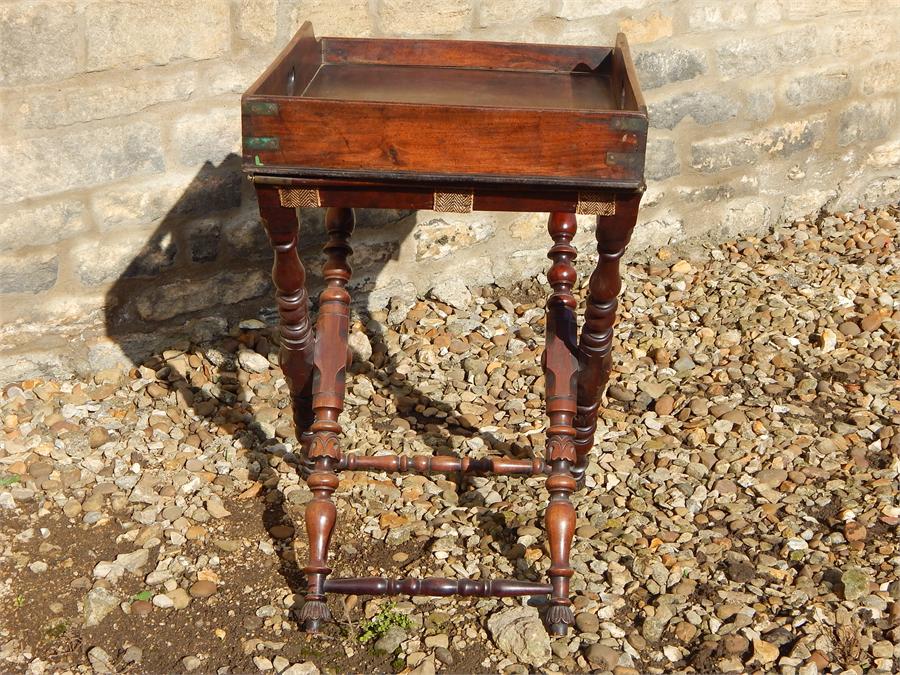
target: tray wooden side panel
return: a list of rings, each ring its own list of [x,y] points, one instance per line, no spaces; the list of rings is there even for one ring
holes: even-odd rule
[[[467,68],[532,70],[557,72],[594,71],[602,68],[612,49],[605,47],[465,41],[334,38],[323,38],[323,58],[326,63],[358,63],[388,65],[429,66]]]
[[[307,21],[300,28],[286,47],[246,92],[245,97],[256,95],[284,95],[288,96],[300,94],[313,77],[322,63],[323,41],[315,38],[312,24]]]
[[[409,177],[428,178],[463,177],[581,185],[617,184],[628,187],[642,184],[647,121],[640,113],[498,109],[315,100],[280,97],[269,98],[246,97],[244,101],[243,158],[247,168],[277,173],[279,168],[290,168],[293,175],[384,179]]]

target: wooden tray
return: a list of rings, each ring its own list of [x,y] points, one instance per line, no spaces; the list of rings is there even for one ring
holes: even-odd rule
[[[275,61],[243,96],[243,162],[247,173],[314,178],[460,183],[472,186],[498,184],[638,189],[642,184],[648,118],[624,36],[620,34],[614,48],[456,41],[328,38],[315,39],[311,24],[305,23]]]

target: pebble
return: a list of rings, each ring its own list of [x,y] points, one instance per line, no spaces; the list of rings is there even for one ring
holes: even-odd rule
[[[182,668],[187,672],[191,672],[199,668],[202,664],[201,659],[196,656],[186,656],[181,660]]]
[[[576,625],[582,633],[597,633],[600,626],[600,620],[596,614],[585,612],[581,612],[576,615],[575,619]]]
[[[869,579],[867,574],[862,569],[855,567],[850,567],[843,572],[841,576],[841,581],[843,585],[845,599],[850,601],[857,600],[869,593]]]
[[[119,597],[102,586],[98,586],[90,590],[85,598],[83,611],[84,625],[88,627],[99,625],[110,613],[116,609],[121,601]]]
[[[620,653],[615,649],[606,645],[598,643],[594,643],[587,648],[585,655],[588,661],[602,670],[611,670],[618,664],[620,657]]]
[[[93,449],[99,448],[99,447],[110,441],[110,434],[103,426],[97,426],[90,429],[88,436],[89,447]]]
[[[215,582],[207,580],[200,580],[191,585],[189,591],[190,595],[195,598],[208,598],[217,592],[217,586]]]
[[[240,352],[238,356],[238,361],[241,367],[252,373],[264,373],[270,368],[271,364],[267,358],[256,352],[244,350]]]

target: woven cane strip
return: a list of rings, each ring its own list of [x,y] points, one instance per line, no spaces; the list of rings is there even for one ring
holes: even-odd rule
[[[279,189],[279,197],[281,206],[290,208],[307,207],[320,207],[321,203],[320,192],[316,189],[298,189],[292,188],[290,189]]]
[[[603,195],[599,193],[587,192],[579,192],[576,213],[586,215],[610,216],[615,215],[616,210],[614,201],[607,201],[603,199]]]
[[[433,196],[433,210],[439,212],[468,213],[473,210],[474,194],[472,190],[465,192],[435,192]]]

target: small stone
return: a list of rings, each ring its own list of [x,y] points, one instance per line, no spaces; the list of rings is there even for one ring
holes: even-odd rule
[[[98,448],[111,440],[108,432],[105,428],[97,426],[92,428],[89,432],[88,437],[90,448],[94,449]]]
[[[750,643],[748,639],[742,635],[730,634],[723,639],[723,646],[726,655],[735,656],[741,656],[749,649]]]
[[[152,604],[157,607],[164,609],[174,608],[174,601],[168,595],[164,594],[156,594],[152,599]]]
[[[881,640],[872,645],[872,655],[876,658],[883,658],[888,659],[893,657],[894,651],[894,644],[888,640]]]
[[[216,593],[217,589],[216,583],[208,580],[199,580],[190,587],[190,596],[197,598],[207,598]]]
[[[854,337],[860,334],[861,330],[859,326],[856,322],[850,321],[846,321],[841,323],[838,327],[839,332],[848,337]]]
[[[868,576],[862,569],[855,567],[850,567],[840,576],[844,587],[844,598],[849,601],[856,600],[869,594],[869,581]]]
[[[348,346],[357,362],[366,362],[371,358],[373,351],[371,342],[366,334],[361,331],[353,331],[348,337]]]
[[[290,663],[284,656],[278,655],[272,659],[272,663],[274,668],[276,672],[281,673],[290,666]]]
[[[445,665],[452,666],[454,662],[454,659],[449,649],[439,647],[435,649],[435,655],[438,660]]]
[[[88,650],[87,654],[91,667],[98,673],[113,673],[115,671],[112,665],[110,656],[104,649],[98,646],[96,646]]]
[[[845,524],[844,533],[845,531],[845,538],[849,541],[853,542],[860,541],[865,541],[867,534],[867,528],[863,525],[856,521],[850,521]]]
[[[182,659],[181,662],[183,668],[186,672],[190,672],[195,670],[200,667],[202,663],[201,659],[196,656],[190,655],[192,656],[187,656]]]
[[[787,471],[779,469],[765,469],[758,472],[755,477],[758,483],[771,487],[776,487],[786,480],[788,475]]]
[[[612,670],[618,663],[620,657],[620,653],[612,647],[598,643],[594,643],[587,648],[585,655],[588,661],[596,666],[601,670]]]
[[[407,639],[407,635],[404,629],[396,625],[391,625],[385,634],[375,642],[373,646],[374,650],[377,654],[388,655],[392,654],[399,649],[401,643]]]
[[[144,600],[136,600],[131,605],[131,613],[140,617],[146,617],[152,610],[152,603]]]
[[[675,628],[675,634],[678,639],[686,643],[690,643],[694,638],[698,632],[696,627],[687,621],[681,621]]]
[[[881,325],[883,318],[880,312],[874,311],[866,315],[860,322],[860,326],[863,331],[869,332],[877,330]]]
[[[173,605],[176,610],[186,608],[191,603],[191,598],[187,592],[182,588],[178,588],[174,590],[167,593],[167,594],[172,601]]]
[[[47,563],[43,561],[35,561],[29,565],[29,570],[35,574],[39,574],[47,571],[48,567]]]
[[[694,270],[693,266],[686,260],[680,260],[671,267],[672,272],[679,274],[691,274]]]
[[[761,639],[753,639],[753,658],[762,665],[774,662],[779,657],[780,653],[778,646]]]
[[[654,407],[655,412],[660,416],[670,415],[674,409],[675,399],[670,395],[664,395],[657,400]]]
[[[263,656],[253,656],[253,662],[260,671],[267,671],[273,669],[273,665],[271,661],[267,658]]]
[[[285,540],[293,537],[295,531],[293,527],[289,525],[275,525],[269,529],[269,532],[272,537],[279,540]]]
[[[232,514],[225,508],[220,499],[216,498],[211,498],[206,501],[205,506],[207,512],[215,518],[219,519],[227,517]]]
[[[119,605],[121,599],[105,588],[101,587],[97,587],[89,590],[84,602],[84,609],[83,614],[86,628],[98,625]]]
[[[832,330],[827,328],[822,330],[820,337],[821,350],[826,353],[833,351],[836,347],[837,343],[837,334]]]
[[[143,652],[141,648],[135,645],[129,645],[126,649],[122,656],[122,662],[130,664],[140,664],[142,660]]]
[[[281,673],[281,675],[319,675],[320,671],[314,663],[308,660],[307,662],[292,664]]]
[[[575,616],[575,624],[582,633],[597,633],[600,626],[600,622],[599,618],[595,613],[587,612],[581,612]]]
[[[465,283],[460,277],[453,277],[436,284],[431,290],[431,295],[437,300],[457,309],[464,310],[468,308],[472,301],[472,296]]]
[[[551,658],[550,638],[540,619],[537,610],[532,607],[526,606],[505,609],[492,615],[488,620],[488,628],[494,641],[500,649],[520,662],[535,666],[541,666]]]
[[[256,352],[247,350],[242,350],[238,356],[238,364],[245,370],[254,373],[262,373],[268,371],[271,365],[267,358]]]

